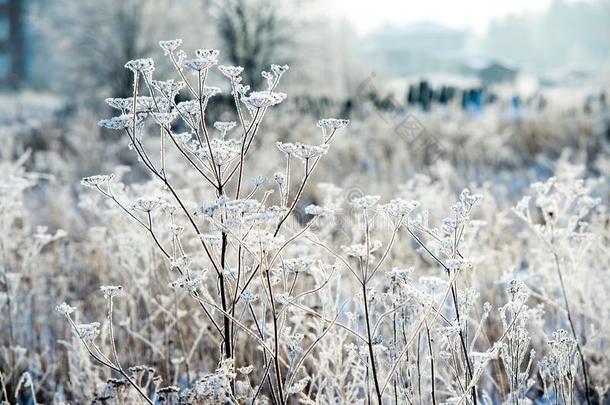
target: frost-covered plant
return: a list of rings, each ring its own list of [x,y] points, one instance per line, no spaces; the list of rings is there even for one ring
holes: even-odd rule
[[[586,397],[578,350],[579,341],[601,401],[604,393],[608,323],[603,316],[591,320],[590,307],[607,314],[608,308],[575,288],[555,288],[557,271],[572,268],[576,274],[594,275],[608,257],[602,234],[607,216],[595,198],[594,182],[552,180],[554,186],[533,185],[542,195],[534,208],[521,203],[515,210],[541,238],[532,238],[488,184],[472,184],[455,197],[455,175],[444,161],[435,166],[441,179],[416,174],[402,188],[382,177],[369,194],[359,187],[347,191],[327,183],[308,188],[314,175],[332,176],[331,168],[350,162],[340,151],[369,149],[344,136],[348,120],[321,119],[316,131],[275,133],[278,123],[270,111],[283,109],[291,99],[278,90],[288,66],[274,65],[263,76],[267,88],[251,90],[242,78],[245,70],[237,66],[217,66],[220,56],[214,49],[200,49],[188,56],[179,39],[159,43],[176,75],[165,81],[154,76],[160,70],[151,58],[126,63],[133,78],[133,96],[106,100],[118,113],[99,125],[119,132],[149,178],[134,182],[125,167],[113,168],[114,174],[88,176],[81,181],[88,190],[79,197],[82,218],[102,225],[89,228],[78,247],[90,270],[82,285],[102,285],[97,295],[74,286],[57,294],[74,296],[57,307],[74,332],[71,340],[60,342],[67,352],[70,381],[77,399],[132,403],[451,403],[455,404],[528,403],[546,395],[549,400],[577,401]],[[586,316],[592,328],[577,332],[561,370],[545,367],[560,346],[547,344],[546,331],[561,328],[568,301],[574,317],[564,328]],[[229,87],[234,111],[213,117],[208,107]],[[226,81],[226,86],[210,86],[215,75]],[[40,232],[39,241],[49,240],[48,232]],[[608,284],[599,279],[596,292]],[[370,145],[370,159],[379,144]]]

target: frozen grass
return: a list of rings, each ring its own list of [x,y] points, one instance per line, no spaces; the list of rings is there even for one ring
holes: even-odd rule
[[[213,50],[198,50],[191,59],[179,51],[180,41],[162,41],[168,62],[176,69],[175,81],[155,81],[153,60],[129,61],[126,66],[133,72],[133,97],[106,101],[120,114],[99,124],[119,131],[115,142],[129,150],[149,176],[138,182],[128,181],[128,167],[106,167],[114,174],[87,176],[78,190],[79,207],[70,206],[68,190],[49,187],[48,205],[64,208],[57,213],[66,232],[36,227],[39,217],[27,199],[45,179],[23,169],[27,155],[16,161],[4,159],[0,173],[0,237],[3,265],[0,369],[2,394],[9,403],[222,403],[450,403],[455,404],[604,403],[610,383],[608,277],[609,241],[607,151],[600,149],[586,159],[590,168],[568,163],[584,157],[565,154],[552,165],[556,177],[520,187],[484,171],[497,151],[501,167],[522,167],[531,148],[553,149],[549,138],[561,135],[570,151],[587,150],[569,141],[575,134],[542,119],[530,133],[541,136],[524,145],[499,122],[466,121],[446,125],[436,121],[424,122],[429,131],[438,126],[445,153],[433,160],[414,162],[395,147],[403,140],[375,138],[364,124],[326,118],[305,134],[303,121],[295,125],[274,115],[286,96],[278,91],[287,67],[272,65],[266,90],[251,91],[241,83],[241,68],[220,66],[234,97],[234,121],[215,122],[206,116],[206,108],[221,89],[208,85],[219,54]],[[398,189],[395,179],[401,173],[428,165],[429,175],[412,175]],[[354,187],[343,189],[327,183],[311,186],[312,178],[320,181],[347,178]],[[352,170],[352,164],[364,161],[375,170]],[[578,134],[590,121],[577,116]],[[466,159],[480,170],[465,169],[460,163]],[[466,131],[471,134],[464,145],[459,136]],[[602,175],[583,178],[592,168]],[[178,91],[190,98],[176,102]],[[604,141],[592,133],[586,140]],[[489,181],[469,177],[475,172]],[[455,192],[458,185],[471,188]]]

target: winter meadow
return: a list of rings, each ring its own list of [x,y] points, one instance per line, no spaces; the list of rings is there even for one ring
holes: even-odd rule
[[[481,29],[467,11],[426,15],[426,4],[407,9],[395,2],[384,0],[373,10],[367,2],[298,3],[269,0],[162,0],[36,1],[0,1],[0,24],[12,46],[0,45],[0,271],[0,400],[2,404],[464,404],[610,404],[610,70],[610,8],[606,1],[542,1],[539,10],[517,9],[490,15]],[[421,12],[423,17],[401,20],[401,15]]]

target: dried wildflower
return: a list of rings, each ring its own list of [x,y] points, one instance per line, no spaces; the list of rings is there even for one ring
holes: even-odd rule
[[[154,120],[161,126],[167,128],[171,126],[172,121],[173,121],[177,118],[177,114],[176,112],[166,113],[158,113],[154,112],[153,115]]]
[[[210,148],[212,153],[214,163],[217,165],[223,166],[229,163],[238,157],[240,153],[241,144],[238,140],[232,139],[227,140],[215,138],[211,140],[209,147],[201,147],[197,144],[196,154],[203,159],[210,159]]]
[[[135,73],[140,73],[146,75],[151,75],[155,69],[154,62],[151,58],[145,58],[141,59],[137,59],[128,61],[125,65],[125,67]]]
[[[366,196],[355,198],[351,201],[350,200],[350,204],[353,208],[362,209],[366,209],[370,208],[376,204],[379,200],[381,196],[375,195],[366,195]]]
[[[174,236],[178,236],[182,234],[184,230],[184,227],[179,225],[177,225],[172,223],[168,225],[168,229],[171,231]]]
[[[204,97],[209,98],[221,93],[222,92],[220,88],[216,87],[205,86],[202,91],[202,93]]]
[[[279,150],[289,156],[295,153],[297,149],[297,145],[296,145],[292,143],[286,143],[278,141],[275,143]]]
[[[77,333],[83,340],[87,341],[91,341],[95,339],[100,333],[100,322],[94,322],[87,324],[80,324],[76,325],[76,329]]]
[[[159,41],[159,45],[164,51],[164,55],[169,55],[182,45],[182,39],[174,39],[172,40],[167,40]]]
[[[170,104],[168,98],[159,96],[156,97],[140,96],[136,98],[136,112],[144,112],[148,113],[153,112],[165,112],[169,110]],[[132,106],[128,107],[131,111]]]
[[[240,76],[243,71],[243,67],[235,66],[229,66],[221,65],[217,67],[221,73],[227,77],[232,78],[230,79],[235,79]]]
[[[272,64],[271,66],[271,70],[274,74],[278,76],[278,78],[282,76],[285,72],[289,70],[289,66],[287,65],[282,65]]]
[[[131,208],[135,210],[148,213],[152,211],[160,205],[159,199],[144,198],[140,198],[131,203]]]
[[[214,65],[214,61],[207,59],[195,58],[197,59],[187,59],[182,62],[182,66],[196,73],[203,71],[208,69]]]
[[[151,84],[153,88],[163,95],[166,99],[170,100],[174,100],[175,97],[179,92],[186,84],[182,81],[176,81],[172,80],[162,81],[152,80]]]
[[[280,93],[268,91],[262,91],[260,92],[252,92],[246,97],[242,97],[242,102],[250,109],[256,110],[257,109],[270,107],[278,104],[283,101],[286,97],[286,93]]]
[[[255,188],[263,185],[267,182],[267,178],[263,176],[257,175],[259,176],[256,176],[251,179],[251,183]]]
[[[189,255],[183,255],[183,256],[176,258],[171,258],[170,261],[170,266],[172,270],[178,270],[184,272],[190,268],[192,261],[192,257]]]
[[[349,256],[358,258],[362,258],[366,257],[367,253],[367,248],[366,244],[355,244],[348,246],[342,246],[342,250]],[[375,240],[369,244],[368,249],[368,254],[369,254],[379,249],[382,245],[381,241]]]
[[[200,275],[195,277],[190,277],[186,276],[178,279],[169,283],[169,287],[176,289],[185,289],[192,293],[196,292],[202,285],[205,279],[205,275]]]
[[[400,199],[393,199],[388,203],[381,206],[381,210],[384,212],[397,223],[399,223],[405,218],[410,215],[413,210],[419,206],[419,202],[415,201],[411,201]]]
[[[106,299],[110,299],[117,296],[121,295],[123,291],[123,287],[120,285],[116,285],[118,286],[100,286],[100,290],[103,294]]]
[[[247,292],[243,292],[240,296],[242,300],[246,303],[252,303],[259,299],[258,295],[254,294],[250,292],[246,291]]]
[[[133,101],[131,97],[127,98],[109,98],[105,99],[105,101],[110,107],[123,111],[123,113],[127,112],[132,106]]]
[[[297,143],[295,148],[294,155],[298,158],[306,161],[307,160],[317,158],[327,153],[330,146],[326,144],[318,145],[308,145]]]
[[[76,308],[71,306],[64,302],[55,307],[55,310],[60,313],[66,316],[67,316],[75,311]]]
[[[98,121],[98,125],[109,129],[120,130],[132,127],[133,125],[133,116],[130,114],[122,114],[122,115],[110,118],[111,119],[105,119]]]
[[[185,144],[192,140],[193,136],[193,134],[189,132],[185,132],[181,133],[177,133],[179,134],[171,133],[170,134],[176,141],[177,142],[181,144]]]
[[[218,121],[214,123],[214,127],[218,130],[224,133],[228,132],[236,126],[236,122],[234,121],[224,122]]]
[[[348,126],[350,121],[345,119],[326,118],[328,119],[322,119],[317,122],[317,126],[325,131],[325,133],[334,131]]]
[[[311,205],[306,206],[304,210],[306,214],[314,216],[318,216],[322,217],[327,216],[333,216],[334,212],[331,208],[323,207],[311,204]]]
[[[81,184],[87,187],[94,188],[101,188],[103,187],[108,188],[109,184],[114,178],[114,174],[107,175],[97,175],[81,178]]]
[[[217,63],[217,60],[220,52],[218,50],[214,49],[199,49],[195,51],[195,53],[196,57],[200,59],[209,60],[215,64]]]

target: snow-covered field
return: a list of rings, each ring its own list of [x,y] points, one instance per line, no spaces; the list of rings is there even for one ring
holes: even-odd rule
[[[110,99],[102,118],[83,112],[65,115],[60,101],[33,95],[24,96],[13,114],[1,131],[4,147],[0,164],[0,397],[11,403],[203,404],[216,403],[348,403],[449,404],[607,403],[610,384],[610,276],[610,216],[610,108],[599,103],[585,113],[581,100],[516,115],[492,106],[475,115],[450,107],[429,112],[405,111],[390,116],[364,102],[351,122],[299,114],[281,89],[291,70],[274,64],[266,75],[269,87],[254,92],[240,83],[241,69],[217,65],[220,58],[212,49],[182,56],[178,42],[163,42],[167,66],[176,65],[172,83],[154,75],[151,60],[130,61],[136,99]],[[205,115],[220,86],[227,95],[230,83],[237,108],[219,118]]]

